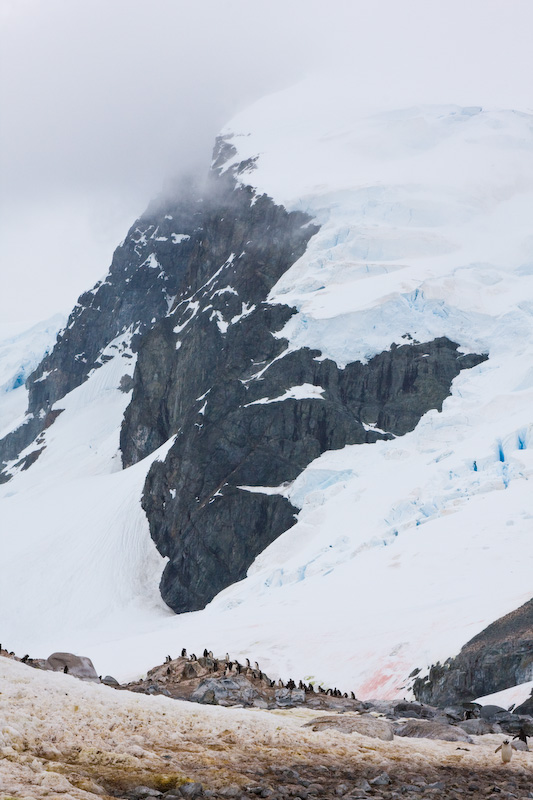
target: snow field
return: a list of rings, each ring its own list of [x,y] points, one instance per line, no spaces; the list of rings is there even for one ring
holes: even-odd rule
[[[0,698],[0,795],[32,798],[57,797],[90,800],[104,793],[102,784],[112,779],[116,788],[132,788],[140,783],[154,785],[163,780],[197,780],[210,787],[256,783],[255,770],[293,765],[298,762],[340,766],[347,770],[373,769],[378,772],[413,768],[430,778],[437,765],[464,766],[473,772],[495,766],[494,748],[502,739],[496,736],[477,737],[467,751],[456,751],[457,743],[397,738],[391,742],[329,730],[315,732],[301,725],[322,713],[302,709],[272,712],[207,706],[114,690],[102,685],[84,683],[62,673],[42,672],[2,657],[0,664],[2,691]],[[531,753],[516,753],[508,771],[521,774],[531,770]]]
[[[521,704],[533,694],[533,681],[529,681],[513,687],[488,695],[475,699],[480,705],[496,705],[508,709]]]
[[[165,452],[151,454],[151,458],[127,471],[121,471],[119,444],[120,425],[129,397],[117,389],[121,376],[133,373],[135,361],[128,349],[129,333],[109,345],[106,352],[115,357],[94,372],[87,381],[55,405],[63,411],[44,435],[45,449],[31,468],[0,488],[2,564],[6,575],[0,586],[0,608],[14,610],[3,622],[3,641],[11,640],[11,649],[46,648],[61,649],[62,631],[98,628],[105,632],[109,623],[108,611],[113,610],[115,630],[126,610],[140,624],[157,609],[164,617],[168,610],[159,597],[157,587],[164,564],[149,536],[147,521],[140,505],[143,484],[150,463]],[[32,444],[23,455],[43,445]]]

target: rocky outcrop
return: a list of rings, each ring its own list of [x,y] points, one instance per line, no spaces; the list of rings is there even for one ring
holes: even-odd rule
[[[435,705],[446,705],[487,695],[533,679],[533,599],[517,609],[494,622],[464,646],[457,657],[431,667],[428,676],[416,678],[412,689],[418,700]]]
[[[359,711],[364,709],[364,704],[340,690],[328,690],[304,684],[301,680],[297,684],[291,679],[285,683],[273,680],[257,666],[252,667],[235,659],[213,657],[212,653],[205,652],[198,659],[194,653],[189,656],[184,654],[174,660],[168,655],[165,663],[157,666],[148,671],[146,678],[117,687],[135,692],[150,694],[161,694],[175,699],[190,700],[201,704],[266,708],[282,708],[304,705],[319,710]]]

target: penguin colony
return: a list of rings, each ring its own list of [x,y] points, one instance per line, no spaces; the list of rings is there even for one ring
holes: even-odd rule
[[[215,659],[212,651],[205,648],[200,658],[194,653],[188,655],[186,648],[181,648],[180,658],[187,658],[189,662],[198,662],[211,672],[223,671],[223,676],[228,677],[241,674],[249,678],[264,681],[271,688],[284,688],[289,690],[300,689],[307,693],[314,693],[341,698],[356,700],[354,692],[343,692],[335,687],[326,689],[319,685],[316,689],[311,682],[307,684],[301,680],[297,683],[291,678],[285,682],[280,679],[276,681],[269,678],[267,674],[263,672],[256,660],[252,668],[249,658],[245,657],[245,664],[241,664],[237,659],[232,659],[228,652],[223,659]],[[173,660],[171,656],[167,655],[165,660],[167,664]],[[171,674],[168,669],[167,674]]]

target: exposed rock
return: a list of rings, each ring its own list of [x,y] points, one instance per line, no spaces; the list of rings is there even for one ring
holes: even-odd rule
[[[190,699],[197,702],[204,703],[213,703],[217,704],[225,701],[234,703],[251,704],[253,700],[260,695],[248,679],[243,676],[238,675],[232,678],[209,678],[201,682],[197,689],[193,692]]]
[[[431,668],[428,676],[416,679],[413,685],[413,690],[418,700],[436,705],[443,705],[484,696],[533,679],[533,600],[530,600],[518,609],[506,615],[493,623],[467,643],[456,658],[450,659],[443,665],[437,664]]]
[[[144,798],[161,797],[163,793],[155,789],[145,786],[140,785],[131,790],[131,794],[134,798],[138,798],[141,800]]]
[[[275,689],[275,695],[276,703],[280,706],[290,706],[305,702],[305,693],[303,690],[295,689],[291,690],[287,688],[282,689]]]
[[[120,685],[118,681],[112,676],[107,675],[101,679],[101,682],[106,685],[110,686],[117,687]]]
[[[389,776],[385,771],[370,781],[370,784],[374,786],[386,786],[390,784],[391,780]]]
[[[203,787],[201,783],[185,783],[180,787],[180,791],[181,795],[185,798],[194,798],[199,797],[203,795]]]
[[[481,719],[494,721],[498,715],[503,714],[507,714],[507,710],[499,706],[495,705],[488,704],[483,706],[480,711],[480,715]]]
[[[394,725],[394,732],[397,736],[413,738],[418,738],[437,739],[447,741],[455,741],[472,742],[472,740],[466,732],[457,726],[453,726],[430,720],[422,720],[410,719],[403,723]]]
[[[494,733],[500,733],[501,729],[499,725],[490,722],[484,719],[469,719],[461,722],[460,725],[461,729],[470,735],[482,735]]]
[[[318,731],[328,729],[334,729],[344,733],[356,733],[378,739],[389,741],[393,739],[393,728],[390,722],[368,715],[361,715],[343,714],[341,715],[323,717],[319,717],[308,722],[302,727],[311,727],[313,731]]]
[[[44,665],[44,669],[49,669],[55,671],[65,672],[82,680],[95,681],[98,683],[99,679],[93,664],[90,658],[83,656],[79,656],[69,653],[57,652],[49,656]]]

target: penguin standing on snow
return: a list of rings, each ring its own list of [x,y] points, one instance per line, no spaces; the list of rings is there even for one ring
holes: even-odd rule
[[[509,741],[507,738],[497,749],[496,747],[495,753],[501,751],[501,757],[503,763],[507,763],[511,762],[513,749],[517,749]]]

